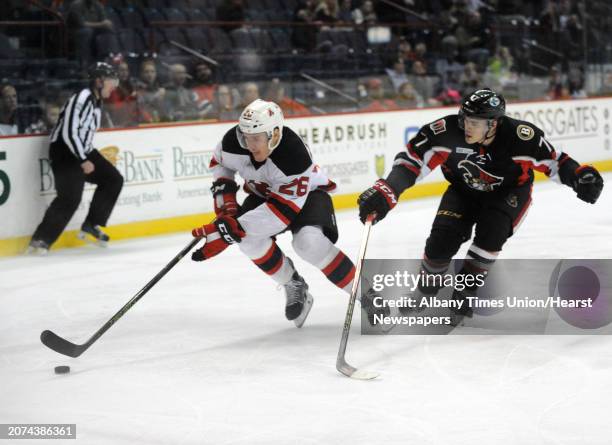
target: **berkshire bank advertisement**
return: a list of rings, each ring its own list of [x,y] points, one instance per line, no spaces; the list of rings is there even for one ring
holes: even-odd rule
[[[212,178],[209,165],[216,144],[234,123],[184,125],[107,131],[96,133],[94,144],[117,168],[125,178],[125,185],[111,219],[111,224],[117,224],[209,212],[213,210],[210,189]],[[308,145],[315,161],[338,185],[337,195],[360,193],[377,179],[389,173],[395,156],[422,125],[457,111],[455,107],[378,113],[343,114],[286,119],[285,124],[298,133]],[[55,195],[54,180],[48,157],[48,140],[46,136],[0,138],[0,213],[3,223],[0,229],[0,239],[28,235],[33,231]],[[584,163],[612,159],[610,136],[612,99],[591,99],[587,100],[523,103],[508,106],[508,115],[535,123],[544,130],[553,144]],[[76,229],[85,215],[94,190],[93,185],[86,185],[81,205],[67,229]],[[433,171],[423,182],[443,181],[440,171]]]

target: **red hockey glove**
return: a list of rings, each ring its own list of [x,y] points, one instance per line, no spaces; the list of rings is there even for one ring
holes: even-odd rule
[[[599,173],[593,166],[583,165],[576,169],[575,174],[575,178],[573,182],[573,188],[576,192],[578,198],[588,203],[595,203],[601,194],[603,187],[603,179]]]
[[[397,203],[397,198],[394,191],[385,180],[379,179],[376,183],[361,194],[358,199],[360,220],[365,223],[367,216],[375,211],[376,216],[372,224],[374,224],[383,219],[386,215]]]
[[[238,214],[239,208],[236,197],[238,186],[235,181],[229,179],[221,178],[212,183],[211,191],[213,196],[215,213],[217,216],[224,215],[234,216]]]
[[[230,216],[220,216],[211,223],[192,230],[192,236],[200,238],[205,236],[206,240],[204,246],[196,250],[192,254],[192,260],[197,261],[202,261],[214,257],[226,249],[230,244],[239,243],[246,234],[237,220]]]

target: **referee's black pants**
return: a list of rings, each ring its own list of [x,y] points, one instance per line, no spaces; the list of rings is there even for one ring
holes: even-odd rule
[[[57,195],[48,208],[41,223],[37,228],[32,239],[45,241],[48,245],[53,244],[61,234],[79,206],[81,199],[85,182],[97,184],[86,220],[93,225],[105,226],[118,198],[123,185],[123,178],[117,169],[96,150],[91,151],[87,159],[94,164],[94,171],[87,175],[83,172],[81,165],[82,162],[73,155],[67,146],[60,142],[55,142],[50,145],[50,157]]]

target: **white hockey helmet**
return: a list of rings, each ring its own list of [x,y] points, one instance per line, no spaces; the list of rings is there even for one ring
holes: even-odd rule
[[[238,140],[242,146],[246,148],[246,143],[243,136],[245,134],[255,134],[265,132],[268,137],[268,146],[271,151],[279,145],[282,137],[284,116],[281,109],[276,103],[257,99],[245,108],[240,116],[237,131]],[[280,129],[278,139],[273,139],[273,135],[276,128]]]

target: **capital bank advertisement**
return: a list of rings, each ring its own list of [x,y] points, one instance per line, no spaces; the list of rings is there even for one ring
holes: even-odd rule
[[[125,179],[124,187],[110,221],[110,225],[196,214],[213,211],[210,190],[212,176],[208,167],[215,146],[232,123],[201,124],[105,131],[95,134],[94,145],[108,159],[114,163]],[[395,156],[422,125],[457,111],[456,107],[443,108],[377,113],[344,114],[287,119],[285,123],[300,135],[310,147],[314,160],[338,185],[337,195],[358,193],[389,172]],[[55,194],[54,180],[48,157],[48,141],[46,136],[0,138],[0,239],[31,235]],[[510,116],[529,121],[543,129],[554,146],[567,152],[581,162],[592,162],[612,159],[610,135],[612,99],[601,98],[574,101],[538,102],[510,105],[507,112]],[[86,185],[81,205],[67,229],[77,229],[86,214],[95,186]],[[439,169],[426,177],[423,182],[443,181]]]

